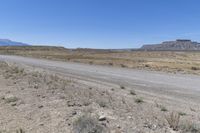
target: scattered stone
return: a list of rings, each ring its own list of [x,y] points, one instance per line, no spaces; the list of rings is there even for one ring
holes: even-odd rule
[[[72,107],[75,106],[75,103],[71,102],[72,101],[67,101],[67,102],[68,107]]]
[[[157,128],[157,125],[153,124],[152,127],[153,131],[154,130]]]
[[[76,115],[78,113],[76,111],[72,111],[72,115]]]
[[[12,103],[11,106],[16,106],[17,104],[16,103]]]
[[[35,89],[38,89],[39,87],[38,83],[37,85],[36,83],[34,86]]]
[[[46,98],[46,96],[42,96],[42,98]]]
[[[103,115],[99,117],[99,121],[105,121],[106,120],[106,116]]]
[[[120,125],[116,125],[118,126],[116,127],[120,129],[122,127]]]
[[[44,126],[44,124],[42,123],[40,124],[38,125],[40,126]]]
[[[43,105],[39,105],[38,108],[43,108],[44,106]]]
[[[104,122],[100,124],[103,125],[105,127],[107,127],[106,123]]]

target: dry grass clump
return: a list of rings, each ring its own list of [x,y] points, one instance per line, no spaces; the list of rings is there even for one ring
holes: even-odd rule
[[[126,65],[122,64],[120,64],[122,68],[128,67]]]
[[[200,68],[195,66],[193,66],[192,65],[191,70],[200,70]]]
[[[25,133],[25,131],[24,130],[20,128],[19,130],[16,130],[16,133]]]
[[[136,98],[135,100],[135,104],[136,103],[140,104],[144,102],[143,98],[139,97],[141,98]]]
[[[8,64],[7,62],[1,61],[0,64],[1,71],[3,75],[6,79],[12,78],[13,79],[18,79],[26,74],[24,71],[24,68],[19,67],[14,64]]]
[[[106,99],[100,98],[102,99],[98,99],[97,98],[96,103],[100,104],[98,105],[103,108],[108,106],[108,101]]]
[[[126,87],[121,85],[120,88],[122,89],[126,89],[124,88]]]
[[[81,116],[76,120],[74,121],[73,126],[73,132],[76,133],[105,133],[106,131],[106,129],[99,123],[97,118],[94,117],[89,114],[85,114]]]
[[[199,125],[194,123],[188,122],[187,123],[180,125],[180,129],[181,128],[183,132],[197,133],[200,133],[200,123]]]
[[[13,133],[25,133],[25,131],[21,128],[17,129],[16,131],[12,132]],[[11,133],[10,131],[2,130],[0,130],[0,133]]]
[[[14,96],[12,97],[5,98],[5,102],[8,103],[12,103],[18,101],[18,98]]]
[[[179,112],[180,117],[181,116],[183,116],[188,115],[184,112]]]
[[[8,63],[4,61],[0,61],[0,67],[3,68],[8,67]]]
[[[111,66],[115,65],[111,62],[107,63]]]
[[[165,106],[161,106],[161,111],[165,112],[168,111],[166,107]]]
[[[178,113],[174,112],[171,113],[167,116],[165,117],[170,127],[171,128],[175,131],[178,131],[178,128],[180,119],[180,115]]]
[[[160,108],[160,110],[164,112],[168,111],[168,109],[163,105],[158,104],[155,100],[156,107]]]

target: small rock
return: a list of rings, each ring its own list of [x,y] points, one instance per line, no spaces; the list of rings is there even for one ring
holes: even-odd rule
[[[42,98],[46,98],[46,96],[42,96]]]
[[[75,106],[75,103],[70,101],[67,101],[68,108],[69,107],[71,107]]]
[[[74,111],[73,110],[72,115],[76,115],[77,113],[78,112]]]
[[[17,104],[16,103],[12,103],[11,106],[16,106]]]
[[[101,123],[101,125],[104,125],[102,126],[107,127],[106,123]]]
[[[132,117],[130,116],[128,116],[128,119],[132,119]]]
[[[102,116],[99,117],[99,121],[105,121],[106,119],[106,117],[102,115]]]
[[[157,125],[153,124],[152,127],[153,131],[154,130],[157,128]]]
[[[38,108],[43,108],[44,106],[43,105],[39,105]]]
[[[38,89],[39,87],[38,83],[37,85],[36,83],[34,86],[35,89]]]
[[[116,125],[118,126],[116,127],[120,129],[122,127],[120,125]]]
[[[44,124],[42,123],[40,124],[38,125],[40,126],[44,126]]]

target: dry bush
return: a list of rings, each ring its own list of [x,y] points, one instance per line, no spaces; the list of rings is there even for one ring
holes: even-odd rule
[[[4,77],[4,78],[9,79],[10,78],[15,79],[19,79],[21,77],[26,75],[25,71],[24,73],[24,68],[21,68],[16,65],[12,64],[9,64],[5,62],[0,62],[0,66],[2,74]]]
[[[18,101],[18,98],[16,97],[12,97],[5,99],[6,104],[7,103],[10,103]]]
[[[200,70],[200,68],[195,66],[192,66],[191,69],[194,70]]]
[[[165,106],[161,106],[161,111],[165,112],[168,111],[166,107]]]
[[[167,116],[165,118],[167,121],[170,127],[171,128],[175,131],[179,130],[178,129],[180,119],[180,115],[177,113],[173,112],[171,113]]]
[[[144,102],[143,98],[137,98],[136,97],[135,102],[139,104]]]
[[[121,89],[125,89],[125,87],[121,85],[120,87]]]
[[[76,133],[105,133],[106,131],[106,129],[98,122],[97,118],[95,118],[88,114],[85,114],[81,116],[75,121],[74,120],[73,127],[73,132]]]
[[[179,112],[180,117],[181,116],[183,116],[188,115],[184,112]]]
[[[113,63],[111,62],[107,64],[111,65],[109,66],[113,66]]]
[[[105,99],[101,98],[100,100],[100,98],[96,100],[96,103],[99,104],[100,107],[104,107],[103,108],[108,106],[108,101]]]
[[[126,65],[122,64],[119,65],[123,68],[128,67]]]

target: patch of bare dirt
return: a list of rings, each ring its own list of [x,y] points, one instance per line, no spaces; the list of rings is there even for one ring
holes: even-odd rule
[[[164,102],[158,101],[160,102],[151,101],[139,92],[132,89],[121,86],[113,88],[113,86],[92,84],[85,84],[79,80],[57,74],[46,70],[29,67],[24,67],[19,65],[6,62],[0,62],[0,132],[5,133],[18,133],[16,132],[25,133],[147,133],[169,133],[178,132],[182,133],[187,132],[200,132],[200,128],[199,124],[200,118],[199,113],[199,109],[193,109],[192,107],[190,112],[180,112],[172,110],[163,104]]]

